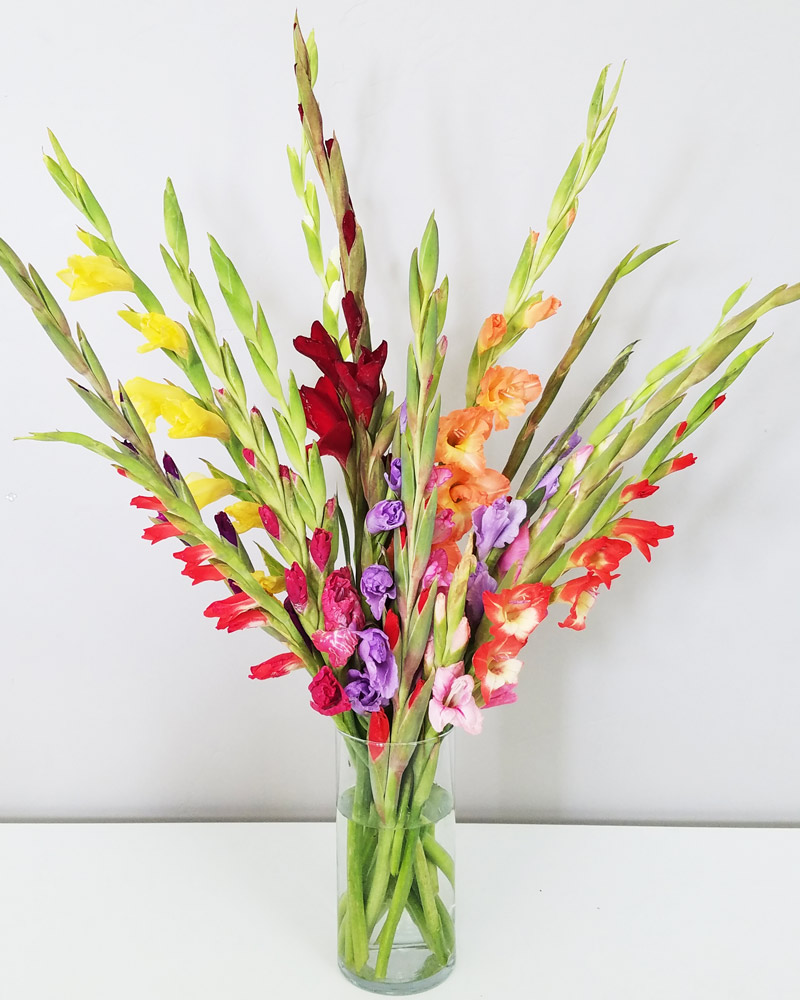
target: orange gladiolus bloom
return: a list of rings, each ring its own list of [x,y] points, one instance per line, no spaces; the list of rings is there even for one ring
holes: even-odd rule
[[[508,416],[520,416],[524,411],[527,404],[537,398],[541,392],[541,383],[539,377],[524,370],[511,367],[493,366],[487,370],[481,381],[476,403],[494,413],[495,429],[506,429],[509,425]]]
[[[525,313],[524,320],[524,327],[528,329],[532,328],[535,324],[554,315],[561,306],[561,301],[554,296],[548,298],[529,306]]]
[[[459,469],[453,469],[454,476],[438,488],[438,505],[440,509],[452,509],[454,530],[451,540],[456,541],[472,528],[472,513],[478,506],[487,505],[507,494],[510,488],[510,481],[501,473],[492,469],[486,468],[477,475],[470,475]]]
[[[479,333],[477,345],[478,355],[482,354],[489,349],[498,345],[506,335],[507,327],[505,317],[501,314],[494,313],[484,321]]]
[[[493,416],[489,411],[480,406],[475,406],[465,409],[453,411],[440,419],[435,456],[435,460],[446,464],[452,468],[458,468],[471,475],[478,475],[485,469],[484,444],[492,429]]]
[[[491,634],[498,639],[515,639],[522,645],[546,616],[549,601],[553,591],[553,587],[540,583],[515,586],[494,594],[488,591],[484,592],[483,603],[487,618],[492,622]]]

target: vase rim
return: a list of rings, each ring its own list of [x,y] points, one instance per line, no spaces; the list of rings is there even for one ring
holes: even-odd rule
[[[386,745],[390,747],[415,747],[424,746],[429,744],[440,743],[456,728],[451,725],[440,733],[434,736],[420,740],[410,741],[386,741]],[[366,746],[375,743],[380,743],[380,741],[372,740],[355,736],[338,729],[336,731],[343,739]]]

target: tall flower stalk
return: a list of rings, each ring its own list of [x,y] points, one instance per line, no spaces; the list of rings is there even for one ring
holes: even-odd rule
[[[582,630],[589,610],[635,547],[646,558],[674,529],[637,516],[640,506],[669,475],[695,464],[685,442],[721,406],[729,389],[767,340],[739,349],[763,314],[800,298],[800,284],[779,286],[740,312],[734,312],[748,286],[733,291],[709,335],[649,371],[638,390],[613,406],[606,397],[633,356],[634,342],[615,357],[566,425],[528,456],[541,425],[600,321],[600,311],[619,282],[671,244],[632,250],[621,259],[591,303],[549,378],[499,362],[533,328],[557,329],[560,300],[540,283],[575,223],[579,197],[602,160],[615,120],[620,76],[609,89],[604,68],[590,102],[586,133],[557,188],[542,232],[527,235],[501,310],[477,324],[462,408],[443,414],[440,387],[447,348],[448,279],[440,277],[439,229],[432,214],[410,261],[409,278],[410,341],[403,390],[396,399],[385,378],[389,344],[374,343],[366,305],[366,251],[337,136],[326,134],[316,94],[317,50],[294,23],[293,38],[301,140],[287,155],[309,260],[323,288],[320,319],[292,345],[320,370],[314,385],[299,385],[290,369],[284,378],[266,309],[250,294],[234,263],[213,236],[208,243],[219,292],[205,293],[192,267],[189,236],[173,182],[164,190],[164,278],[184,307],[157,296],[122,253],[105,210],[53,134],[45,168],[86,221],[76,234],[83,245],[58,275],[73,302],[100,294],[116,300],[120,335],[138,337],[138,351],[160,351],[169,363],[167,379],[111,381],[80,322],[71,322],[43,278],[0,240],[0,265],[75,374],[69,383],[110,432],[110,444],[74,431],[33,433],[30,440],[74,443],[102,457],[137,490],[130,503],[151,517],[142,537],[153,543],[173,539],[182,576],[218,588],[205,614],[228,632],[258,627],[285,647],[249,670],[258,681],[307,671],[311,707],[343,732],[355,778],[347,809],[347,881],[338,909],[341,960],[356,977],[386,979],[399,923],[408,914],[430,953],[429,969],[449,966],[454,942],[452,915],[438,888],[454,879],[454,860],[436,837],[437,766],[443,737],[454,727],[480,733],[486,709],[515,702],[523,647],[555,603],[565,605],[561,628]],[[182,471],[159,442],[165,428],[169,438],[211,438],[219,450],[218,464]],[[258,382],[245,379],[235,346],[218,334],[211,298],[226,309],[240,335]],[[503,471],[487,467],[485,441],[522,417]],[[312,168],[330,210],[336,246],[327,257],[320,200]],[[339,465],[348,497],[344,507],[329,484],[329,462]]]

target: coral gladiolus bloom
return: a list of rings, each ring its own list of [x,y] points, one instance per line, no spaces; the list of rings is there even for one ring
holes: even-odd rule
[[[232,487],[231,481],[223,478],[205,477],[197,473],[190,473],[186,478],[186,483],[199,509],[222,498],[230,495]]]
[[[473,476],[466,474],[461,469],[455,471],[453,477],[439,487],[437,495],[439,509],[452,509],[454,530],[451,540],[456,541],[472,528],[472,512],[482,505],[488,505],[506,494],[510,488],[509,480],[503,475],[495,470],[486,468],[480,474]]]
[[[145,529],[141,537],[145,540],[149,540],[152,544],[170,537],[175,537],[182,534],[182,530],[169,522],[165,521],[153,525]]]
[[[476,677],[481,681],[481,693],[486,705],[491,701],[493,692],[507,685],[516,685],[523,662],[517,656],[520,649],[519,643],[512,639],[496,639],[480,646],[474,653],[473,664]]]
[[[295,654],[291,652],[285,652],[276,655],[250,668],[250,679],[269,679],[284,676],[292,671],[304,667],[303,661]]]
[[[471,475],[477,475],[485,469],[484,444],[491,432],[493,419],[491,412],[479,405],[465,409],[454,411],[440,418],[435,456],[435,460],[444,463],[452,468],[458,468]]]
[[[633,550],[630,543],[621,539],[613,539],[606,536],[591,538],[578,545],[569,558],[568,567],[582,567],[596,574],[608,588],[611,584],[613,571],[617,569],[621,560]]]
[[[674,459],[670,462],[667,474],[680,471],[695,464],[696,460],[696,455],[689,453]]]
[[[484,353],[491,348],[496,346],[502,341],[506,334],[507,330],[507,326],[505,318],[502,314],[491,314],[484,322],[479,332],[477,344],[477,349],[479,355]]]
[[[537,398],[541,392],[541,383],[539,377],[524,370],[511,367],[494,366],[488,369],[481,380],[476,403],[494,413],[495,428],[499,430],[509,427],[508,417],[522,415],[527,404]]]
[[[657,547],[660,539],[672,537],[674,533],[674,526],[661,526],[652,521],[623,517],[615,522],[612,529],[612,534],[616,537],[624,539],[635,545],[649,562],[651,558],[650,547]]]
[[[130,273],[110,258],[105,256],[92,256],[70,255],[67,261],[68,267],[58,272],[57,277],[70,287],[69,300],[75,301],[110,291],[133,291],[134,283]]]
[[[555,600],[573,605],[565,619],[557,624],[562,628],[570,628],[577,631],[585,629],[585,623],[586,615],[593,605],[596,599],[601,581],[600,577],[590,572],[584,576],[572,579],[557,589],[555,593]]]
[[[226,440],[230,437],[229,429],[221,417],[199,405],[188,393],[178,387],[154,382],[140,377],[136,377],[125,383],[124,390],[129,397],[149,432],[155,431],[156,420],[160,415],[172,426],[168,433],[171,438],[185,438],[206,436]]]
[[[247,594],[243,592],[232,594],[227,598],[214,602],[205,609],[204,616],[218,618],[216,629],[225,629],[230,633],[246,628],[260,626],[267,624],[267,618],[263,611],[257,606],[257,602]]]
[[[561,305],[561,301],[552,295],[549,298],[533,304],[527,308],[524,318],[524,327],[528,329],[532,328],[536,323],[549,318],[555,314]]]
[[[381,708],[376,712],[371,713],[368,729],[369,753],[374,762],[381,756],[390,737],[390,727],[388,719],[382,707]]]
[[[652,495],[659,489],[659,485],[651,484],[645,479],[626,486],[621,493],[621,503],[624,505],[635,499],[645,498]]]
[[[483,604],[486,615],[492,623],[491,633],[497,638],[515,639],[520,645],[524,644],[531,633],[547,615],[548,604],[552,593],[551,587],[541,583],[519,585],[496,593],[485,591],[483,595]]]
[[[184,358],[189,356],[189,343],[185,328],[179,323],[160,313],[138,313],[128,310],[122,310],[117,314],[134,328],[140,331],[146,337],[146,342],[137,348],[139,353],[145,353],[159,348],[171,351]]]
[[[247,501],[239,501],[225,508],[225,512],[230,518],[237,533],[241,534],[254,528],[262,528],[262,521],[259,512],[259,504]]]

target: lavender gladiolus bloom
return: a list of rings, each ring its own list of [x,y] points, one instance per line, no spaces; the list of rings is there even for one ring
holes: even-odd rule
[[[522,500],[509,501],[503,496],[489,505],[477,508],[471,515],[477,543],[476,550],[479,559],[485,559],[493,548],[502,548],[514,541],[518,533],[520,526],[526,515],[526,503]]]
[[[489,573],[487,566],[484,562],[478,561],[476,568],[470,576],[468,581],[465,608],[470,627],[474,630],[484,614],[483,595],[484,591],[496,592],[498,584]]]
[[[398,500],[385,500],[379,502],[369,510],[366,516],[366,528],[372,534],[376,534],[382,531],[392,530],[405,523],[405,513],[402,501]]]
[[[562,471],[562,465],[556,463],[537,484],[536,489],[545,488],[544,499],[546,501],[557,492],[559,477]]]
[[[582,440],[580,436],[577,431],[572,434],[568,440],[567,444],[567,448],[566,455],[572,452]]]
[[[348,674],[350,681],[346,686],[345,690],[355,711],[363,714],[375,711],[389,702],[398,689],[398,673],[396,661],[390,647],[388,636],[380,629],[372,628],[356,632],[360,638],[358,652],[365,668],[361,671],[351,670]]]
[[[401,433],[406,433],[408,416],[407,409],[407,401],[404,400],[400,407],[399,422]]]
[[[389,487],[394,493],[399,495],[401,487],[401,458],[394,458],[390,463],[390,470],[388,474],[384,473],[384,477]]]
[[[360,585],[361,592],[367,602],[374,617],[379,620],[384,613],[387,599],[396,597],[396,586],[391,573],[387,567],[379,564],[374,564],[365,568],[362,574]]]

